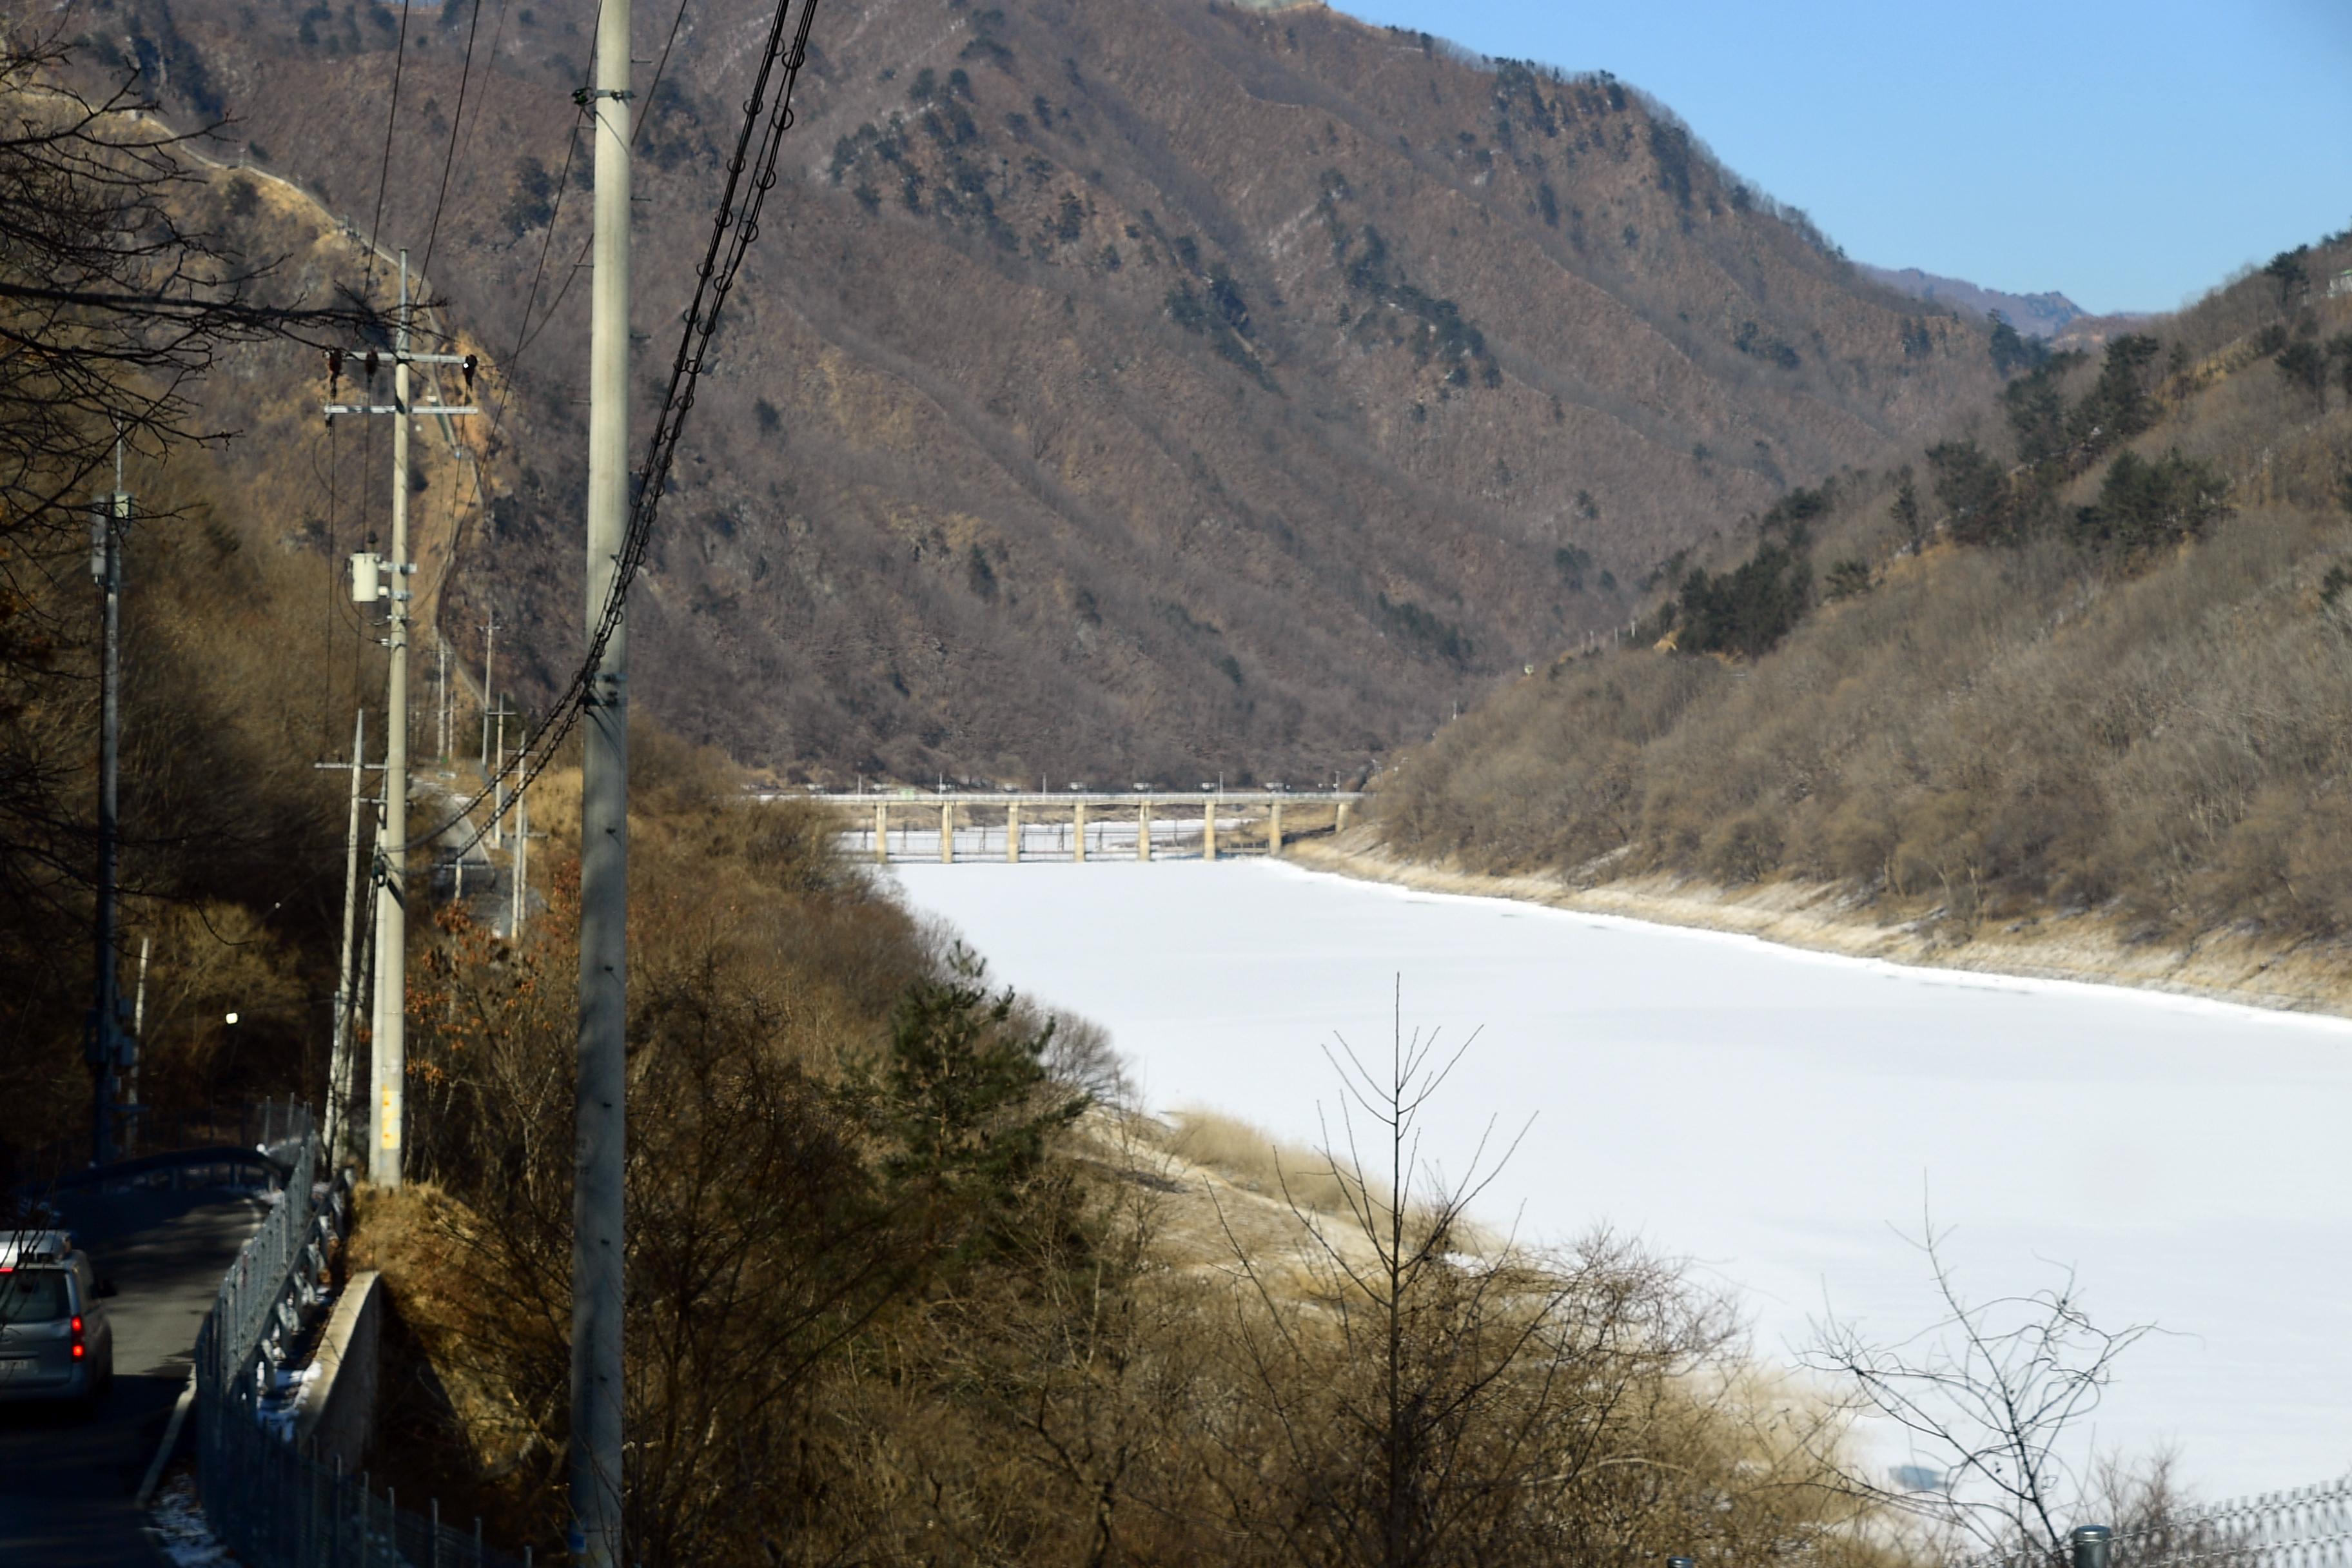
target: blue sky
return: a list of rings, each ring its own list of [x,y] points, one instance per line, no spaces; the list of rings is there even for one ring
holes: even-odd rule
[[[2245,264],[2352,225],[2352,0],[1989,0],[1929,6],[1844,0],[1576,4],[1555,0],[1340,0],[1339,8],[1369,21],[1428,31],[1486,54],[1612,72],[1672,107],[1732,168],[1811,217],[1856,260],[1924,268],[2015,292],[2058,289],[2092,311],[2173,309]]]

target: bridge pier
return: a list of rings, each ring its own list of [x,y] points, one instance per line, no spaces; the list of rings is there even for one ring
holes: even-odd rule
[[[874,858],[878,863],[887,864],[888,860],[887,840],[888,820],[888,808],[886,803],[877,802],[875,807],[875,848]]]
[[[1269,822],[1267,831],[1267,852],[1270,858],[1278,858],[1282,852],[1283,837],[1281,802],[1277,799],[1271,803]]]
[[[1017,803],[1007,805],[1007,832],[1006,860],[1008,864],[1016,864],[1020,861],[1021,841],[1021,826],[1020,806]]]
[[[1205,804],[1203,821],[1203,860],[1213,862],[1217,858],[1217,847],[1216,837],[1217,828],[1215,798],[1212,796]]]
[[[1150,861],[1150,811],[1149,800],[1139,803],[1138,811],[1139,832],[1137,853],[1137,859],[1141,862]]]
[[[1087,858],[1087,805],[1081,802],[1075,805],[1074,827],[1074,856],[1076,863],[1084,863]]]
[[[953,860],[953,826],[954,807],[951,802],[941,805],[939,860],[942,864],[950,864]]]

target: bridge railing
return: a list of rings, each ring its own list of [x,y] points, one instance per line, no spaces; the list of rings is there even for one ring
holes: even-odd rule
[[[0,1173],[8,1187],[36,1197],[51,1187],[82,1184],[130,1168],[138,1156],[153,1156],[198,1148],[276,1149],[298,1140],[310,1127],[309,1110],[290,1097],[238,1106],[144,1111],[127,1119],[119,1140],[121,1159],[100,1172],[89,1165],[90,1141],[85,1133],[56,1141],[16,1155],[13,1169]]]

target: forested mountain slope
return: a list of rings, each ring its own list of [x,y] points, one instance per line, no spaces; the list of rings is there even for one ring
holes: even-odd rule
[[[1744,533],[1664,572],[1633,646],[1557,662],[1445,731],[1388,779],[1377,817],[1391,847],[1415,858],[1490,870],[1552,870],[1588,884],[1659,871],[1732,887],[1785,879],[1831,885],[1949,939],[2045,913],[2105,916],[2126,940],[2190,939],[2219,929],[2289,942],[2341,937],[2352,921],[2352,298],[2328,296],[2324,281],[2352,263],[2352,236],[2336,235],[2092,353],[2060,354],[2018,373],[1966,438],[1939,441],[1895,471],[1857,471],[1790,496]]]
[[[1622,618],[1630,584],[1663,557],[1900,439],[1917,440],[1996,384],[1982,328],[1885,290],[1713,161],[1677,121],[1608,78],[1564,79],[1306,6],[1266,15],[1192,0],[881,1],[820,10],[781,189],[725,331],[638,601],[637,689],[667,722],[785,770],[1118,779],[1353,770],[1505,672]],[[83,45],[89,67],[138,60],[180,121],[229,116],[226,151],[295,181],[362,233],[410,247],[430,289],[491,362],[478,506],[467,482],[426,529],[455,542],[433,612],[472,667],[492,603],[516,628],[503,662],[530,697],[548,690],[577,644],[588,152],[572,95],[591,57],[589,0],[410,7],[215,0],[107,0]],[[740,0],[639,15],[642,89],[635,312],[647,375],[667,356],[762,13]],[[337,454],[249,447],[253,465],[311,476],[298,531],[332,552],[382,522],[382,482],[358,468],[355,436]],[[225,388],[224,423],[258,428],[266,416]]]

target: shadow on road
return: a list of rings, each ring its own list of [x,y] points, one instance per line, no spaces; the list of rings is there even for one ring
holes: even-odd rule
[[[152,1189],[115,1194],[72,1194],[59,1201],[66,1223],[118,1293],[108,1304],[115,1332],[116,1377],[112,1393],[95,1412],[49,1405],[0,1405],[0,1563],[44,1568],[151,1567],[163,1560],[148,1542],[131,1500],[188,1373],[195,1335],[225,1271],[269,1206],[260,1196],[215,1189],[179,1192]]]

